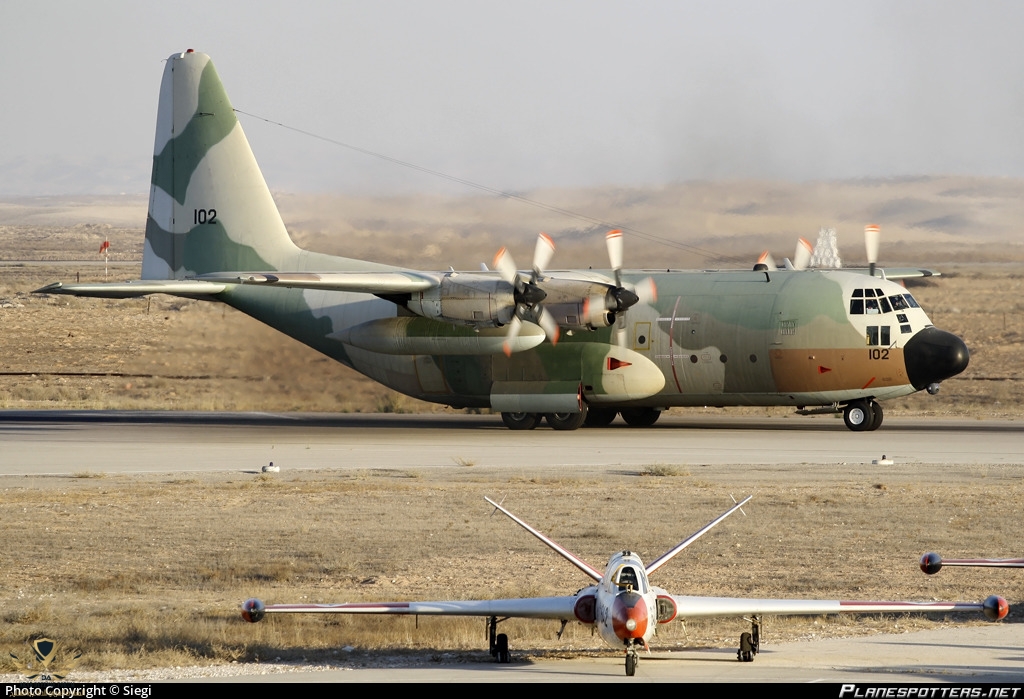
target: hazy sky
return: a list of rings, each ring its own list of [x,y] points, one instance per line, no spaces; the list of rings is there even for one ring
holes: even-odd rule
[[[4,0],[0,4],[2,131],[0,135],[0,195],[147,191],[159,84],[166,56],[190,48],[211,54],[235,107],[323,136],[498,188],[524,190],[547,185],[652,184],[694,179],[779,178],[798,180],[938,174],[1024,176],[1024,2],[773,1],[665,2],[556,1],[284,2],[60,2]],[[243,116],[241,120],[271,187],[284,190],[467,191],[449,183]]]

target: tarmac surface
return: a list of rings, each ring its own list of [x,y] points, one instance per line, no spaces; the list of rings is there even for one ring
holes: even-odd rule
[[[544,427],[526,433],[507,430],[497,416],[325,414],[0,411],[0,475],[66,474],[86,471],[112,473],[249,470],[271,462],[288,468],[427,468],[467,461],[495,467],[515,467],[527,463],[558,468],[632,467],[664,463],[688,465],[739,464],[797,469],[804,464],[866,465],[885,456],[899,465],[928,464],[1018,464],[1024,460],[1024,422],[911,419],[891,418],[879,431],[858,433],[847,430],[841,420],[830,417],[750,418],[665,416],[652,428],[632,428],[622,425],[560,433]]]
[[[557,469],[606,471],[662,463],[694,465],[713,469],[743,465],[749,478],[775,479],[782,472],[798,471],[809,479],[824,479],[880,468],[870,462],[886,456],[898,469],[928,464],[929,478],[961,479],[985,465],[1020,465],[1024,459],[1024,423],[890,418],[877,433],[853,433],[833,417],[755,419],[751,418],[666,416],[652,428],[611,427],[562,433],[543,428],[528,432],[509,432],[496,416],[448,415],[313,415],[0,411],[0,477],[102,472],[117,473],[254,470],[273,460],[284,469],[360,469],[449,467],[461,460],[496,467],[519,468],[525,463]],[[643,655],[635,677],[625,678],[620,656],[520,662],[505,665],[440,661],[428,667],[332,670],[324,672],[265,674],[259,665],[241,669],[244,674],[221,678],[201,677],[201,681],[362,682],[574,682],[585,681],[800,682],[851,683],[995,682],[1024,685],[1024,631],[1019,624],[998,624],[852,639],[831,639],[773,645],[766,638],[754,663],[737,663],[735,652],[726,648]]]

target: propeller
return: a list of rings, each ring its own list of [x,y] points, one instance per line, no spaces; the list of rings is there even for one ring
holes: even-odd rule
[[[807,268],[811,260],[813,247],[809,241],[802,237],[798,239],[794,255],[793,264],[793,268],[797,270],[803,270]]]
[[[607,304],[608,311],[614,314],[617,319],[615,330],[619,346],[624,344],[625,312],[631,307],[641,302],[646,303],[652,303],[657,300],[657,290],[653,278],[649,277],[634,285],[632,289],[628,289],[623,286],[621,272],[623,261],[623,234],[620,229],[610,230],[606,235],[606,243],[610,262],[615,278],[615,288],[610,291],[608,301],[614,301]],[[592,300],[588,299],[584,302],[589,304]]]
[[[870,224],[865,227],[865,242],[867,257],[869,264],[869,272],[871,276],[875,276],[875,269],[878,258],[880,239],[880,227],[876,224]]]
[[[536,284],[554,254],[555,246],[551,238],[542,232],[538,237],[529,279],[524,279],[520,274],[511,255],[505,247],[500,248],[492,264],[503,280],[512,285],[515,309],[503,347],[507,357],[511,354],[511,342],[519,335],[524,319],[534,322],[541,327],[552,344],[557,344],[560,332],[557,323],[541,304],[548,294]]]
[[[778,269],[774,258],[768,250],[764,250],[758,258],[756,264],[765,264],[769,271]]]

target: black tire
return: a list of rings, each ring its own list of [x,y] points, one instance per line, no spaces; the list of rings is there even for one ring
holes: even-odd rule
[[[506,634],[497,634],[495,641],[495,652],[496,662],[503,664],[509,663],[511,659],[508,644],[508,638]]]
[[[648,427],[653,425],[660,417],[661,411],[651,408],[633,408],[631,409],[623,409],[620,413],[624,421],[629,425],[635,427]]]
[[[549,426],[554,430],[567,431],[575,430],[583,425],[589,412],[586,403],[583,403],[581,412],[575,413],[554,413],[546,414],[545,418]]]
[[[501,415],[503,423],[511,430],[531,430],[537,427],[541,420],[541,415],[536,413],[519,413],[503,412]]]
[[[637,656],[633,653],[627,653],[625,663],[625,674],[628,676],[634,676],[635,674],[637,663]]]
[[[882,406],[875,401],[871,401],[870,405],[873,415],[871,423],[868,429],[870,431],[876,430],[881,426],[884,416]]]
[[[603,427],[607,426],[613,422],[618,414],[616,410],[612,409],[592,408],[588,410],[587,416],[584,422],[584,426],[589,427]]]
[[[874,419],[874,412],[869,401],[863,400],[858,400],[850,402],[844,409],[844,421],[847,427],[853,431],[865,431],[869,430]]]

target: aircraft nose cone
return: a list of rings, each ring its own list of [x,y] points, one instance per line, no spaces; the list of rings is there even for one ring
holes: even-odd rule
[[[648,614],[647,606],[642,596],[634,593],[623,593],[616,597],[613,605],[612,614],[613,629],[619,639],[628,639],[643,638],[647,630]]]
[[[920,391],[930,385],[959,374],[965,370],[969,362],[969,352],[965,343],[957,336],[930,326],[919,332],[906,343],[904,353],[907,374],[911,384]]]

